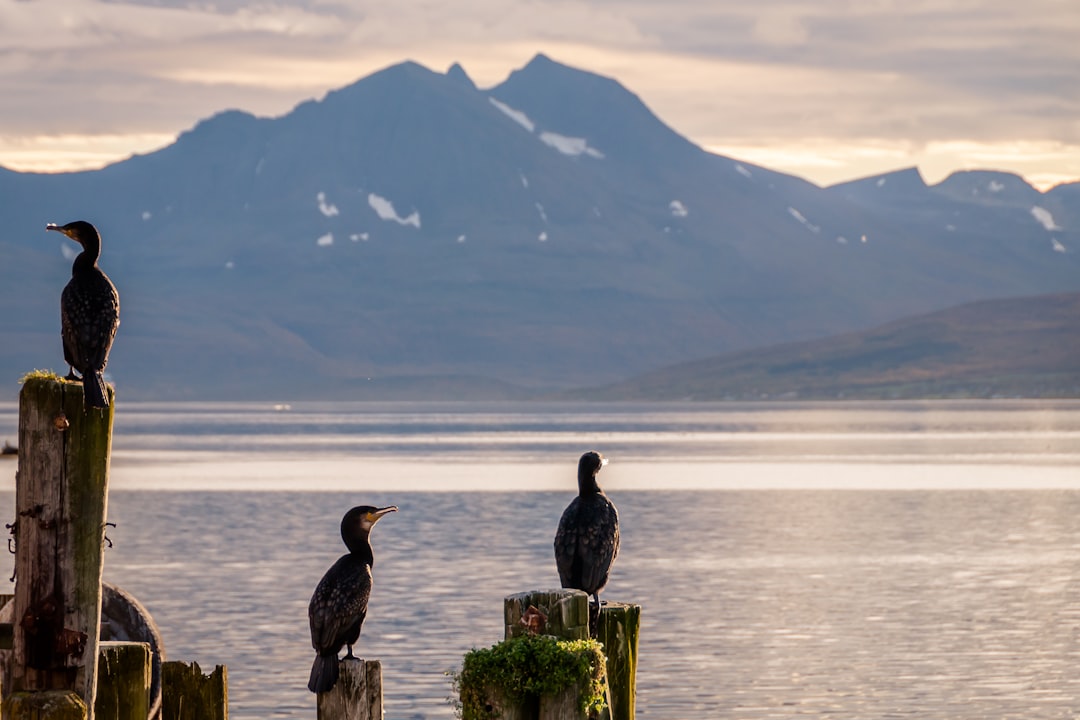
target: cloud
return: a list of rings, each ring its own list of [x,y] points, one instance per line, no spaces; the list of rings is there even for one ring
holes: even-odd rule
[[[468,0],[455,3],[312,0],[130,0],[124,3],[95,0],[0,1],[0,90],[5,102],[0,124],[0,163],[11,162],[8,148],[34,146],[46,153],[47,137],[132,136],[134,146],[146,149],[146,138],[174,135],[219,110],[236,107],[262,115],[280,115],[298,103],[407,58],[441,71],[458,60],[482,88],[492,86],[540,50],[565,63],[614,77],[640,96],[668,125],[702,145],[721,148],[771,149],[776,156],[799,154],[800,148],[849,146],[854,151],[805,159],[820,166],[849,164],[862,150],[880,149],[878,161],[922,157],[943,143],[969,143],[975,148],[1060,147],[1071,157],[1080,140],[1080,94],[1073,89],[1080,70],[1080,15],[1070,0],[919,0],[903,3],[886,0],[762,0],[754,4],[735,0]]]

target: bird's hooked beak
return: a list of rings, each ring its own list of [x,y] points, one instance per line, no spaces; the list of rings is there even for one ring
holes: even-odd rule
[[[49,223],[45,226],[47,231],[56,231],[62,233],[70,239],[80,244],[81,246],[82,242],[70,231],[64,226],[58,225],[54,223]]]
[[[382,517],[392,512],[397,512],[398,510],[397,506],[389,506],[380,508],[368,513],[367,519],[372,525]]]

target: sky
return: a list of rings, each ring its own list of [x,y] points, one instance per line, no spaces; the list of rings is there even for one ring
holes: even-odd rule
[[[644,101],[666,124],[706,149],[826,185],[915,166],[931,184],[960,169],[995,169],[1019,173],[1041,189],[1080,178],[1080,2],[1076,0],[519,0],[195,0],[0,0],[0,165],[17,170],[52,172],[97,167],[167,145],[199,120],[230,107],[272,117],[392,64],[411,59],[439,72],[459,61],[481,89],[495,86],[540,51],[565,64],[615,78]]]

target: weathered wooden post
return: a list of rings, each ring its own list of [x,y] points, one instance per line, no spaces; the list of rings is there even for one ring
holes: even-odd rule
[[[340,660],[338,680],[330,691],[317,695],[317,720],[383,720],[382,674],[380,661],[355,658]]]
[[[228,720],[227,670],[225,666],[219,665],[209,674],[204,674],[197,662],[188,663],[175,661],[169,661],[162,664],[162,703],[161,720]]]
[[[3,704],[4,719],[74,717],[78,711],[92,717],[96,686],[102,571],[113,405],[101,410],[84,410],[82,386],[36,372],[26,377],[20,394],[19,445],[14,536],[16,544],[15,629],[11,679],[13,692]]]
[[[537,590],[520,593],[504,598],[505,639],[530,634],[541,634],[553,636],[563,640],[584,640],[589,638],[589,602],[587,593],[579,590],[559,588],[550,590]],[[539,720],[574,720],[581,717],[578,702],[581,686],[575,684],[557,694],[541,696],[535,709],[526,705],[512,706],[504,711],[504,718],[535,717]],[[600,714],[601,720],[607,720],[607,710]]]
[[[597,640],[603,645],[605,654],[611,716],[612,720],[634,720],[636,709],[636,676],[641,605],[613,602],[605,602],[601,607],[599,618]]]
[[[611,720],[634,720],[636,709],[636,676],[641,606],[633,604],[605,601],[601,607],[596,638],[603,646],[606,659],[608,703]],[[589,636],[589,598],[583,591],[561,589],[525,592],[504,599],[505,638],[536,632],[553,635],[562,639],[583,639]],[[540,715],[542,719],[576,717],[575,695],[569,691],[541,703]]]
[[[537,590],[520,593],[504,598],[505,639],[528,634],[549,634],[565,640],[587,639],[589,635],[588,595],[580,590],[561,589]],[[540,615],[531,614],[528,608],[534,608]]]
[[[146,720],[149,714],[151,694],[151,651],[149,643],[120,641],[105,641],[100,643],[100,650],[98,674],[98,688],[94,709],[94,720]]]

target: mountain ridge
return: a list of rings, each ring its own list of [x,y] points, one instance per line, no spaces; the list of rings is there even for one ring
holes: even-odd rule
[[[897,321],[861,332],[741,352],[670,366],[607,387],[577,390],[572,396],[600,400],[619,400],[876,399],[1010,397],[1080,398],[1080,292],[1000,300],[984,300]]]
[[[1005,189],[977,201],[932,187],[892,196],[874,181],[822,189],[802,179],[704,151],[666,125],[618,82],[544,58],[489,90],[478,90],[464,71],[433,72],[413,62],[391,66],[272,119],[226,110],[197,123],[168,147],[93,171],[55,175],[0,172],[0,207],[10,231],[0,239],[0,252],[14,261],[0,267],[0,334],[0,373],[12,379],[35,367],[59,367],[55,302],[71,265],[42,225],[87,218],[104,233],[103,267],[121,290],[122,322],[110,365],[116,383],[138,398],[167,398],[356,393],[374,381],[401,388],[408,379],[468,377],[532,390],[608,382],[693,357],[835,334],[972,300],[1080,290],[1080,194],[1067,189],[1039,196],[1040,214]]]

